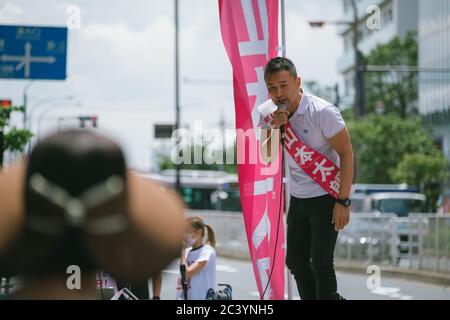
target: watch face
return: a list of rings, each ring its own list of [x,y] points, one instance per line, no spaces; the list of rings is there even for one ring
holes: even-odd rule
[[[345,206],[345,207],[349,207],[351,204],[351,200],[348,198],[344,199],[338,199],[338,202]]]

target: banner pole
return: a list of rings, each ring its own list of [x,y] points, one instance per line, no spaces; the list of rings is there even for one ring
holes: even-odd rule
[[[281,2],[281,22],[282,48],[282,56],[285,57],[286,57],[286,42],[285,33],[286,35],[285,28],[285,7],[284,0],[280,0]]]
[[[281,6],[281,25],[282,47],[282,56],[286,58],[286,41],[285,18],[285,4],[284,0],[280,0]],[[288,300],[293,300],[293,279],[292,275],[286,265],[286,267],[287,289]],[[284,216],[286,219],[286,212],[288,211],[288,207],[290,202],[290,194],[288,188],[287,179],[283,176],[284,191],[285,207],[284,205],[285,212]],[[284,167],[284,173],[286,173],[288,169],[285,160],[286,152],[283,146],[283,162],[282,166]],[[286,235],[285,237],[285,248],[287,248]],[[285,223],[285,230],[287,230],[287,226]]]

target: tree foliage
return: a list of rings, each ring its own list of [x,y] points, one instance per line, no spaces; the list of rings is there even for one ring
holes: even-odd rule
[[[366,113],[371,113],[375,111],[375,107],[378,103],[384,105],[384,112],[387,114],[396,114],[403,118],[412,114],[417,114],[417,108],[415,105],[418,98],[418,76],[416,72],[397,72],[393,71],[389,73],[383,72],[365,72],[366,106]],[[418,62],[418,49],[417,36],[415,32],[410,32],[402,39],[395,37],[389,43],[378,45],[365,59],[366,65],[373,65],[384,66],[388,65],[397,66],[403,65],[410,66],[417,66]]]
[[[394,183],[394,172],[399,164],[407,154],[421,154],[425,156],[436,156],[441,153],[434,145],[428,134],[422,128],[419,118],[409,119],[401,119],[400,117],[392,115],[380,115],[372,114],[358,121],[348,121],[348,125],[352,141],[357,164],[357,181],[361,183]]]
[[[223,170],[229,173],[237,173],[237,166],[236,145],[227,149],[227,153],[223,153],[223,165],[217,163],[213,163],[209,164],[204,161],[205,152],[211,151],[204,146],[196,145],[187,147],[181,152],[185,153],[186,152],[190,154],[190,163],[184,163],[181,165],[181,169],[200,170]],[[158,155],[157,157],[158,165],[160,170],[169,169],[175,169],[175,165],[170,156],[164,155]],[[233,163],[229,164],[226,163],[226,154],[233,154]],[[200,156],[199,163],[195,163],[196,156]]]
[[[392,177],[394,182],[405,182],[409,184],[418,186],[423,193],[427,196],[428,205],[428,209],[434,212],[436,208],[437,201],[441,192],[441,188],[442,182],[449,178],[448,167],[448,163],[442,154],[426,155],[417,153],[415,154],[406,154],[393,172]]]
[[[28,130],[14,128],[4,135],[4,150],[24,152],[23,151],[25,146],[32,137],[34,135]]]
[[[13,128],[4,134],[4,150],[0,150],[1,153],[6,150],[13,151],[18,151],[22,152],[25,146],[33,135],[29,130]],[[24,108],[20,106],[12,106],[8,108],[0,108],[0,131],[5,131],[5,127],[9,126],[10,114],[13,112],[24,112]]]

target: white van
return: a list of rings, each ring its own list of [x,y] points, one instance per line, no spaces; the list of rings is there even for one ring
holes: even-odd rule
[[[395,213],[399,217],[407,217],[409,213],[417,213],[426,212],[426,196],[420,193],[404,192],[383,192],[379,193],[375,193],[369,196],[370,206],[370,211],[373,211],[381,213]]]
[[[352,199],[351,212],[366,212],[389,213],[394,213],[399,217],[407,217],[409,213],[426,212],[426,196],[420,193],[408,192],[377,192],[368,195],[361,193],[353,193]]]

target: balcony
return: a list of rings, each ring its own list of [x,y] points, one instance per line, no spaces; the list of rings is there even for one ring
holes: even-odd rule
[[[388,42],[397,35],[396,25],[393,22],[386,27],[380,30],[378,30],[372,33],[367,37],[360,41],[358,45],[359,50],[365,55],[369,54],[373,50],[375,49],[377,45],[386,43]],[[354,63],[354,54],[353,50],[349,50],[339,57],[337,61],[337,69],[339,73],[344,73],[353,67]]]

